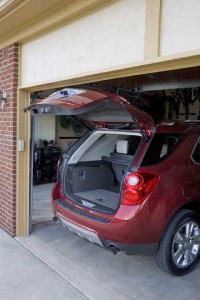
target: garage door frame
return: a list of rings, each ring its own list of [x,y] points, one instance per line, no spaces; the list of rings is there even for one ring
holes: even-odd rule
[[[95,82],[106,80],[159,72],[179,69],[200,66],[200,50],[192,51],[179,54],[162,57],[159,57],[160,34],[161,22],[161,16],[162,0],[157,0],[153,1],[149,0],[146,3],[144,54],[144,60],[136,63],[102,70],[96,70],[96,72],[80,74],[75,77],[59,78],[54,82],[40,82],[31,86],[19,86],[18,93],[17,124],[17,150],[19,140],[25,140],[25,147],[24,151],[17,151],[17,201],[16,232],[17,236],[25,235],[29,235],[29,217],[30,179],[30,142],[31,136],[30,119],[30,115],[23,112],[23,108],[29,105],[30,101],[30,92],[49,89]],[[90,12],[99,6],[108,3],[104,0],[88,0],[87,2],[91,4]],[[76,11],[76,18],[86,11],[84,7],[80,8],[76,1],[75,5]],[[39,32],[37,30],[38,23],[36,27],[32,26],[30,30],[35,30],[35,35],[41,34],[41,27]],[[27,34],[22,38],[22,32],[21,34],[21,40],[24,41],[31,36]],[[74,15],[72,9],[68,22],[73,19]],[[21,66],[21,54],[19,57],[19,66]],[[48,19],[49,20],[57,20],[56,17]],[[62,23],[65,19],[61,21],[59,16],[59,22]],[[54,26],[51,23],[51,28]],[[81,0],[80,3],[84,4]]]
[[[158,72],[173,70],[198,66],[200,65],[200,55],[199,51],[182,55],[165,58],[158,58],[153,60],[149,60],[144,63],[115,70],[108,70],[100,73],[92,74],[84,74],[81,76],[74,78],[67,78],[63,80],[55,82],[48,82],[34,86],[24,87],[20,86],[18,90],[18,99],[17,126],[18,130],[17,139],[17,143],[21,140],[25,141],[25,151],[17,151],[17,217],[16,224],[17,230],[16,232],[17,236],[28,235],[29,233],[29,209],[30,187],[30,144],[31,135],[30,120],[30,115],[23,112],[23,108],[29,105],[30,101],[30,92],[40,90],[45,90],[51,88],[55,88],[80,84],[88,83],[105,80],[125,77]]]

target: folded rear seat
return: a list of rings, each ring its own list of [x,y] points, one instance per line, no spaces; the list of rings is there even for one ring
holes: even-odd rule
[[[110,155],[110,157],[106,157],[104,156],[101,158],[112,163],[113,170],[115,175],[115,177],[118,183],[120,183],[125,173],[127,168],[130,164],[133,159],[133,155],[128,155],[129,142],[126,140],[118,140],[116,144],[116,152],[112,152]]]

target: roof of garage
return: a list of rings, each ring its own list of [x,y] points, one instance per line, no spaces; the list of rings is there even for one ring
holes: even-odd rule
[[[82,1],[78,0],[50,0],[52,1],[44,0],[0,0],[0,49],[12,43],[17,42],[21,42],[56,27],[65,22],[68,22],[80,16],[80,15],[88,13],[92,10],[102,5],[113,0],[86,0]]]
[[[17,30],[26,26],[35,19],[46,13],[51,10],[55,7],[64,2],[63,0],[58,0],[48,1],[44,0],[36,1],[25,0],[21,1],[22,0],[8,1],[4,1],[1,3],[0,1],[1,6],[0,7],[0,39],[1,39],[10,34],[11,34]],[[12,20],[12,22],[9,21]]]

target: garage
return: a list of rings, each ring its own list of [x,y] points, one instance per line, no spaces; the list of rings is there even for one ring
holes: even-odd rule
[[[28,17],[21,21],[18,34],[13,33],[15,24],[9,13],[15,8],[10,4],[3,8],[7,18],[2,19],[2,44],[3,58],[7,59],[10,50],[6,48],[11,42],[15,43],[15,49],[13,67],[18,66],[18,72],[14,71],[15,77],[13,81],[16,93],[12,94],[17,104],[17,114],[15,122],[17,122],[16,144],[16,160],[12,154],[13,160],[13,170],[16,170],[16,190],[13,186],[13,199],[12,203],[13,217],[9,213],[9,207],[5,219],[3,216],[1,223],[14,235],[21,235],[30,233],[30,205],[28,200],[30,196],[30,174],[29,170],[32,146],[29,142],[32,136],[29,115],[23,113],[24,107],[28,106],[32,98],[42,97],[54,91],[68,87],[82,87],[102,88],[127,96],[128,100],[138,102],[148,110],[150,109],[149,102],[155,90],[157,99],[161,98],[164,103],[161,108],[164,119],[170,118],[195,119],[198,113],[198,101],[193,100],[198,98],[199,39],[196,34],[199,23],[197,11],[199,5],[196,0],[189,4],[185,1],[184,9],[181,13],[181,18],[176,18],[176,14],[179,9],[179,3],[174,4],[169,1],[139,1],[135,0],[117,1],[88,0],[83,3],[79,1],[66,3],[61,0],[55,0],[48,4],[45,0],[41,0],[39,5],[33,9],[31,1],[23,4],[23,15]],[[17,25],[20,8],[16,2],[15,19]],[[2,203],[6,202],[6,191],[7,179],[5,179],[5,185]],[[188,23],[188,12],[194,15],[193,22]],[[168,14],[169,10],[173,13],[173,22],[171,22]],[[187,30],[182,34],[183,24],[188,24]],[[172,99],[177,103],[181,102],[180,107],[176,105],[173,109],[169,105],[175,106]],[[8,84],[6,80],[1,89],[6,89]],[[12,231],[6,219],[11,219]],[[48,5],[48,13],[44,16],[44,12]],[[54,145],[62,150],[62,145]],[[153,110],[158,107],[156,103]],[[109,18],[112,13],[113,18]]]
[[[164,120],[198,120],[199,114],[199,87],[200,83],[198,67],[184,69],[147,74],[98,82],[90,83],[73,87],[99,91],[104,90],[125,97],[134,106],[138,107],[148,113],[152,116],[156,124]],[[56,179],[56,171],[58,159],[69,149],[71,145],[81,137],[88,129],[83,126],[75,123],[66,116],[49,116],[36,116],[32,118],[32,124],[34,128],[31,140],[34,141],[32,148],[32,153],[34,153],[33,162],[33,186],[38,186],[33,188],[32,220],[33,224],[46,221],[51,221],[53,216],[50,201],[51,197],[49,192],[53,186]],[[33,102],[47,98],[50,94],[58,92],[58,88],[32,93],[31,101]],[[45,213],[45,207],[48,211]]]
[[[109,92],[127,99],[132,105],[144,110],[152,116],[156,124],[163,120],[174,120],[178,119],[180,123],[186,120],[198,121],[200,113],[199,101],[200,77],[200,42],[199,38],[200,24],[199,16],[200,4],[198,0],[182,1],[174,0],[116,0],[72,0],[4,1],[0,2],[0,181],[0,227],[12,236],[44,264],[57,274],[59,278],[68,282],[89,299],[109,299],[113,296],[117,299],[173,299],[196,299],[199,295],[199,266],[186,276],[178,277],[171,276],[157,267],[152,256],[134,255],[127,255],[123,252],[117,251],[117,255],[93,244],[66,229],[59,223],[52,222],[51,191],[54,184],[58,158],[68,150],[87,130],[73,123],[61,115],[31,117],[29,112],[24,113],[24,108],[62,89],[82,89]],[[145,230],[139,236],[146,233],[150,227],[147,218]],[[190,241],[185,241],[185,248],[190,246]],[[83,193],[86,191],[74,191],[74,193]],[[185,172],[182,167],[183,181]],[[194,226],[198,236],[198,227]],[[195,244],[194,252],[199,248]],[[24,291],[20,283],[20,291]],[[158,232],[159,226],[154,231]]]
[[[120,255],[114,256],[109,252],[84,240],[62,227],[61,224],[46,223],[34,226],[30,241],[23,237],[18,240],[26,247],[41,257],[44,262],[49,264],[55,269],[59,271],[69,281],[90,298],[94,298],[98,297],[104,299],[109,298],[111,293],[117,298],[124,297],[127,299],[131,299],[133,295],[137,298],[147,296],[151,299],[159,298],[165,290],[167,294],[166,299],[173,297],[176,293],[176,298],[181,299],[183,294],[187,297],[191,293],[195,297],[198,292],[193,275],[195,271],[197,275],[199,271],[198,268],[179,282],[178,278],[174,278],[168,285],[168,275],[156,268],[152,257],[148,256],[125,256],[122,252]],[[154,93],[162,91],[163,97],[176,95],[176,89],[190,93],[191,97],[195,97],[194,103],[190,103],[189,110],[192,114],[191,116],[196,120],[199,112],[198,103],[198,87],[192,85],[198,82],[198,77],[196,77],[185,87],[184,82],[177,86],[172,86],[172,84],[162,86],[156,83],[161,89],[152,91],[145,89],[144,93]],[[110,82],[96,83],[97,90],[102,83],[105,89],[113,89],[117,80],[113,80]],[[82,275],[75,279],[71,277],[70,270],[81,272]],[[98,286],[99,296],[88,286],[91,284],[96,287]],[[127,88],[123,87],[122,92],[129,92],[133,93],[131,85]],[[182,293],[177,296],[177,284],[181,287]],[[61,267],[64,261],[69,266],[68,270]],[[54,257],[55,250],[57,254],[57,263],[49,257]],[[50,256],[44,255],[47,249],[46,246],[50,252]],[[188,287],[187,280],[191,278],[191,287]],[[191,109],[192,105],[197,105],[197,109]],[[181,119],[185,120],[184,114],[180,114]],[[180,113],[185,113],[184,105]],[[73,251],[66,252],[66,248],[68,250],[73,249]],[[134,276],[137,271],[137,278]],[[179,105],[183,105],[181,100]],[[140,282],[142,277],[143,284]],[[34,245],[37,244],[37,250]],[[126,281],[122,283],[125,277]],[[121,81],[119,80],[121,89]],[[94,84],[90,85],[94,88]],[[114,276],[117,272],[118,276]],[[131,278],[135,278],[134,282]],[[193,75],[195,70],[192,70]],[[56,237],[56,242],[53,240]]]
[[[99,253],[99,263],[94,266],[101,267],[101,256],[117,270],[119,266],[123,275],[123,270],[132,276],[134,275],[127,266],[133,264],[128,257],[113,262],[110,258],[111,253],[106,254],[94,246],[68,232],[52,222],[50,192],[55,181],[56,165],[59,157],[86,131],[61,116],[40,116],[32,118],[29,113],[24,113],[24,108],[38,100],[44,99],[53,93],[66,88],[102,90],[124,97],[134,106],[138,107],[149,113],[157,123],[161,120],[198,120],[200,114],[199,99],[200,77],[200,45],[198,34],[200,27],[198,12],[200,8],[197,0],[188,1],[184,0],[181,11],[179,1],[164,0],[149,1],[127,0],[109,1],[101,0],[69,1],[55,0],[51,1],[41,0],[36,2],[30,1],[23,1],[22,5],[17,1],[9,3],[0,11],[0,16],[4,16],[0,21],[0,41],[1,91],[8,90],[8,97],[4,99],[1,92],[0,122],[2,122],[0,141],[3,155],[0,156],[0,172],[2,183],[2,190],[0,194],[0,226],[11,235],[28,242],[24,236],[31,234],[34,248],[34,238],[39,237],[41,243],[51,244],[51,230],[56,235],[60,232],[57,245],[53,244],[52,253],[62,246],[66,246],[66,239],[71,240],[70,246],[85,247],[85,255],[89,257],[91,249]],[[81,264],[78,251],[71,259]],[[142,257],[134,259],[139,271],[140,265],[137,260],[142,261]],[[114,279],[110,285],[117,287],[119,280]],[[151,267],[148,272],[144,262],[145,272],[151,277]],[[100,279],[103,275],[103,268],[96,276]],[[152,259],[146,258],[147,265],[152,265]],[[164,282],[167,277],[158,272]],[[141,295],[148,296],[148,290]],[[41,152],[44,160],[39,160]],[[108,279],[110,270],[106,268]],[[9,176],[4,176],[5,169]],[[8,135],[10,144],[7,146]],[[93,274],[92,261],[90,266]],[[45,247],[40,249],[42,254]],[[175,295],[172,290],[171,297]],[[7,191],[9,186],[9,196]],[[62,248],[62,253],[66,250]]]
[[[199,67],[192,67],[179,70],[159,72],[109,80],[84,84],[76,86],[72,86],[73,89],[89,89],[98,91],[102,89],[124,97],[130,101],[132,105],[137,106],[150,114],[153,118],[156,124],[163,120],[171,120],[172,123],[175,120],[186,121],[191,120],[198,121],[199,113]],[[48,132],[49,134],[51,126],[50,123],[53,123],[52,132],[57,133],[53,136],[40,136],[39,138],[43,138],[49,140],[53,139],[55,142],[54,146],[60,149],[60,154],[64,154],[71,145],[67,143],[73,143],[73,141],[79,139],[80,136],[86,132],[86,130],[74,131],[73,125],[69,128],[67,123],[69,120],[58,115],[49,123],[46,119],[47,116],[40,116],[41,120],[37,122],[37,116],[35,117],[35,131],[32,136],[36,136],[37,128],[45,128],[47,123]],[[38,224],[44,223],[44,227],[48,231],[46,225],[52,226],[51,220],[52,216],[50,212],[49,218],[45,219],[45,208],[48,204],[44,202],[44,207],[39,205],[41,219],[37,220],[32,212],[33,235],[34,231],[40,235]],[[31,93],[31,100],[36,96],[38,101],[39,100],[47,98],[50,94],[65,91],[66,87],[58,88]],[[44,178],[44,182],[38,182],[38,186],[44,186],[45,196],[47,196],[46,201],[50,200],[50,195],[46,192],[53,187]],[[34,208],[34,186],[33,188],[33,210]],[[37,188],[35,190],[37,194]]]

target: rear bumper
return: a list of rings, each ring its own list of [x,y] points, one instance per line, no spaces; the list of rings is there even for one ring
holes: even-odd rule
[[[153,255],[155,254],[158,246],[158,243],[152,244],[131,245],[127,244],[123,244],[110,241],[106,240],[100,239],[104,247],[108,249],[114,248],[119,251],[125,252],[126,254],[133,255],[149,255],[147,256]]]
[[[92,243],[97,244],[101,246],[103,246],[100,239],[99,238],[96,233],[93,232],[85,229],[72,223],[68,220],[67,220],[60,216],[57,216],[57,217],[64,227],[68,229],[68,230],[89,241]]]
[[[131,244],[126,244],[114,242],[110,240],[105,240],[100,237],[94,232],[90,230],[88,230],[77,225],[59,215],[56,215],[56,219],[58,219],[62,224],[62,225],[70,231],[76,234],[82,238],[85,239],[94,244],[96,244],[109,250],[113,250],[111,251],[116,254],[120,251],[127,253],[125,254],[134,255],[154,255],[158,246],[158,244],[157,243],[153,244],[143,244],[139,245]]]

